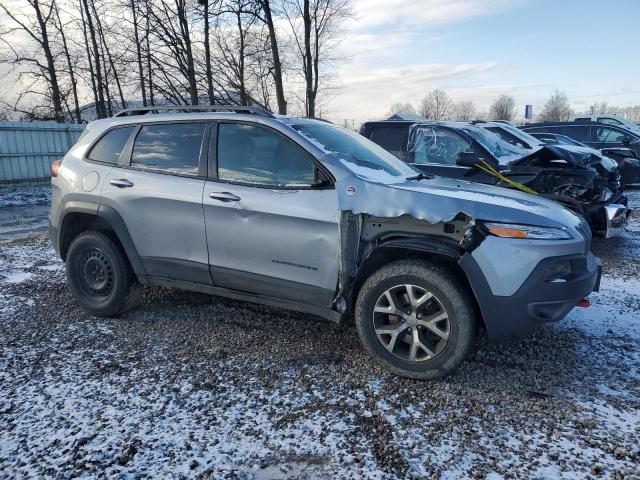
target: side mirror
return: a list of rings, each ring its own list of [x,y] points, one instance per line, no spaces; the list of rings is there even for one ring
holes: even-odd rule
[[[629,147],[631,144],[631,138],[627,136],[624,136],[622,139],[622,145],[626,147]]]
[[[475,152],[460,152],[456,160],[456,164],[461,166],[472,167],[481,160]]]

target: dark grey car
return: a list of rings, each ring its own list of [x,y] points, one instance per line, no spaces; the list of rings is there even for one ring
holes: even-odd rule
[[[306,312],[339,322],[354,318],[363,345],[382,364],[396,373],[415,378],[432,378],[449,373],[459,365],[474,344],[477,328],[484,325],[492,341],[520,339],[544,322],[560,320],[599,284],[599,261],[589,252],[590,232],[583,220],[554,202],[520,192],[419,173],[362,136],[321,121],[276,117],[259,109],[236,107],[210,107],[214,112],[155,114],[152,108],[90,123],[81,139],[52,170],[53,198],[50,219],[50,236],[57,251],[66,262],[69,285],[79,304],[96,315],[115,316],[133,307],[144,285],[167,285]]]

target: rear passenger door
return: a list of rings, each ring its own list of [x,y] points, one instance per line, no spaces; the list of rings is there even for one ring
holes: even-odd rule
[[[308,152],[282,133],[263,125],[239,122],[226,122],[218,124],[217,135],[212,131],[209,156],[210,176],[205,185],[203,200],[211,270],[215,285],[235,290],[329,307],[336,293],[339,259],[338,212],[337,195],[330,177]]]
[[[212,284],[208,266],[208,256],[202,204],[202,196],[206,173],[206,148],[210,126],[204,121],[169,123],[152,123],[136,126],[117,165],[110,172],[102,191],[102,203],[115,209],[124,221],[147,275],[204,284]]]

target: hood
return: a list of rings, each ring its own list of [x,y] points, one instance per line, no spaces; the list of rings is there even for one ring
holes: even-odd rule
[[[615,162],[607,162],[605,157],[599,151],[589,147],[584,146],[562,145],[547,145],[522,158],[511,163],[513,165],[525,165],[530,161],[534,160],[541,161],[545,163],[555,160],[563,160],[572,167],[590,168],[593,164],[602,164],[608,170],[615,167]]]
[[[565,227],[575,228],[580,222],[580,218],[559,204],[543,197],[509,189],[442,177],[417,181],[399,181],[398,183],[386,184],[369,181],[356,177],[352,177],[338,182],[336,186],[338,190],[340,209],[382,217],[396,217],[407,214],[430,223],[446,222],[451,220],[461,212],[476,220],[495,221],[536,225],[560,228]]]

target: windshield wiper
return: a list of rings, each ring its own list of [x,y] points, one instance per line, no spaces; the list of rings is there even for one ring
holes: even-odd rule
[[[405,180],[413,181],[413,180],[432,179],[434,178],[434,175],[422,172],[414,176],[407,177],[407,179]]]

